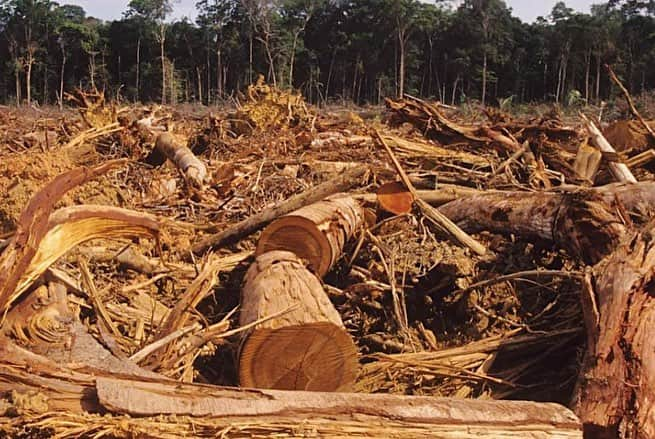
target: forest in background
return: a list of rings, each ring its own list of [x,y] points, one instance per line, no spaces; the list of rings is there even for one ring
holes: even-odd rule
[[[65,105],[65,94],[76,88],[104,90],[108,96],[125,101],[219,104],[229,99],[262,74],[270,84],[300,90],[309,102],[322,104],[334,101],[377,104],[386,96],[408,94],[456,104],[472,98],[491,105],[501,102],[554,102],[562,104],[596,103],[612,97],[612,84],[603,66],[610,63],[632,93],[639,94],[655,87],[655,1],[613,0],[593,6],[590,13],[577,13],[560,1],[548,16],[527,24],[516,18],[503,0],[463,0],[458,6],[447,0],[426,3],[415,0],[205,0],[197,2],[197,21],[170,20],[174,0],[131,0],[121,20],[105,21],[87,16],[83,8],[44,0],[0,0],[0,103]]]

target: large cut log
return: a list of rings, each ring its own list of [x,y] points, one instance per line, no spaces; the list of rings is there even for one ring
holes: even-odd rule
[[[618,208],[614,203],[610,204],[596,191],[571,193],[539,192],[496,192],[458,199],[439,208],[442,213],[450,218],[465,230],[472,232],[486,230],[501,233],[510,233],[533,239],[554,242],[580,257],[587,263],[593,264],[599,261],[616,247],[626,230],[623,220],[615,213]]]
[[[248,271],[242,293],[240,324],[244,326],[269,318],[256,325],[241,350],[239,369],[241,386],[290,390],[343,391],[350,389],[356,377],[358,367],[357,350],[351,338],[345,329],[338,313],[329,300],[318,278],[307,269],[296,255],[281,250],[260,255]]]
[[[334,265],[341,256],[345,244],[364,223],[364,210],[354,198],[344,194],[338,194],[324,200],[302,208],[271,223],[261,234],[256,251],[256,256],[272,251],[281,250],[292,252],[308,263],[308,267],[320,277],[324,276]]]
[[[317,186],[313,187],[282,202],[264,210],[219,233],[210,236],[195,244],[192,249],[195,254],[201,254],[210,249],[218,247],[226,243],[239,239],[252,233],[281,216],[288,214],[305,206],[322,200],[334,194],[348,190],[357,185],[368,171],[367,167],[357,167],[347,171],[336,177]]]

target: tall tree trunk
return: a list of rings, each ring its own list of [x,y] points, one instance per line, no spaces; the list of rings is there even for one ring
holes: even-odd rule
[[[223,98],[223,77],[222,56],[222,52],[219,44],[216,50],[217,75],[216,82],[217,80],[217,93],[218,97]]]
[[[137,41],[136,58],[136,101],[140,101],[140,55],[141,41],[141,37],[139,37]]]
[[[600,93],[601,71],[601,59],[600,54],[597,54],[596,59],[596,68],[595,95],[596,101],[599,105],[600,101]]]
[[[59,106],[60,110],[63,110],[63,101],[64,83],[65,67],[67,59],[67,58],[64,50],[62,46],[62,60],[60,74],[60,78],[59,97],[58,102],[59,100]]]
[[[161,103],[164,104],[166,103],[166,77],[165,54],[165,24],[161,23],[159,31],[160,33],[159,37],[160,47],[160,51],[162,74],[162,90]]]
[[[17,66],[14,70],[15,76],[16,98],[16,105],[20,107],[22,100],[22,94],[21,92],[22,90],[20,78],[20,70]]]
[[[334,64],[335,63],[336,53],[336,48],[334,48],[332,52],[331,57],[326,83],[325,90],[325,101],[330,98],[329,97],[329,93]]]
[[[402,99],[404,95],[405,79],[405,44],[406,46],[405,30],[400,29],[398,30],[399,50],[399,75],[398,98]]]
[[[34,56],[31,47],[28,50],[28,56],[26,74],[26,93],[27,105],[30,106],[31,104],[31,84],[32,70],[34,62]]]
[[[293,41],[292,45],[292,48],[289,65],[289,82],[288,84],[289,88],[293,88],[294,70],[295,59],[295,55],[297,47],[297,43],[299,36],[299,32],[295,32]]]
[[[198,92],[197,101],[202,104],[203,103],[202,84],[202,77],[201,73],[200,68],[199,66],[196,66],[197,84],[197,90]]]
[[[484,107],[486,104],[486,100],[487,78],[487,72],[488,56],[486,51],[485,49],[483,56],[483,61],[482,82],[482,106]]]
[[[248,79],[248,83],[251,84],[253,83],[253,32],[251,27],[251,30],[249,34],[249,60]]]
[[[591,58],[592,54],[590,49],[586,55],[586,60],[585,83],[585,100],[587,104],[589,103],[590,99],[590,76],[591,62]]]

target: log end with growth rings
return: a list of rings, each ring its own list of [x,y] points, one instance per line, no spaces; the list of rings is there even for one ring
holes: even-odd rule
[[[349,391],[354,383],[358,368],[357,348],[344,326],[338,313],[327,296],[319,279],[306,268],[298,256],[286,251],[273,251],[259,256],[248,271],[242,294],[242,305],[240,321],[242,326],[258,322],[245,342],[240,354],[239,369],[241,386],[285,390],[331,391]]]

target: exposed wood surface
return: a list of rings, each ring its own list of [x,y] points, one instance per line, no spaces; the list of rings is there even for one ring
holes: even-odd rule
[[[288,214],[305,206],[322,200],[334,194],[348,190],[359,184],[364,176],[368,171],[366,167],[357,167],[348,170],[336,177],[317,186],[313,187],[282,202],[252,216],[219,233],[209,236],[193,246],[193,252],[199,254],[248,235],[259,229],[279,217]]]
[[[410,180],[397,158],[389,146],[379,133],[375,131],[376,137],[388,154],[402,182],[405,186],[412,194],[418,206],[426,216],[449,233],[459,242],[472,250],[479,255],[484,255],[486,252],[486,248],[473,238],[462,230],[446,216],[423,201],[417,195],[416,190]]]
[[[264,229],[258,242],[256,255],[261,255],[270,251],[283,250],[292,252],[302,259],[308,262],[308,268],[322,278],[331,269],[341,256],[345,243],[363,226],[365,214],[362,208],[354,198],[344,194],[337,194],[324,200],[299,209],[274,221]]]
[[[351,387],[356,377],[358,364],[356,347],[344,327],[340,317],[315,275],[305,268],[301,260],[291,252],[276,251],[261,254],[249,269],[242,292],[242,303],[240,324],[244,326],[283,312],[284,314],[258,324],[247,338],[240,355],[239,368],[240,381],[243,386],[292,390],[345,391]]]
[[[602,133],[591,120],[588,119],[582,112],[580,115],[584,122],[593,142],[603,153],[616,154],[616,150],[612,146],[606,139]],[[612,174],[619,182],[628,183],[636,183],[637,181],[632,173],[625,163],[609,162],[608,165]]]

